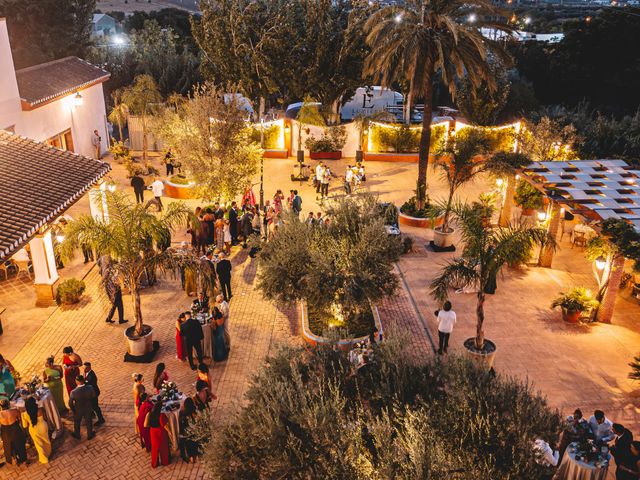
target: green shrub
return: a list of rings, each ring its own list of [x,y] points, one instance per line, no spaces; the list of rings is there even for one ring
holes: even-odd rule
[[[462,359],[452,358],[445,363],[419,360],[409,350],[407,339],[390,337],[374,349],[372,363],[353,374],[345,353],[328,348],[285,347],[266,362],[247,392],[248,403],[235,419],[220,429],[214,429],[206,418],[199,422],[195,437],[205,439],[204,460],[211,477],[223,479],[252,478],[416,479],[543,479],[547,469],[538,465],[532,452],[532,442],[540,437],[553,444],[557,441],[561,420],[528,385],[477,368]]]
[[[56,303],[59,305],[68,305],[78,303],[86,287],[84,282],[75,278],[71,278],[60,283],[57,289],[56,298]]]
[[[110,148],[109,146],[109,152],[113,155],[115,160],[121,162],[125,162],[131,159],[130,153],[130,149],[121,141],[117,141],[112,138],[112,143]]]
[[[383,152],[414,153],[418,152],[419,148],[421,132],[422,128],[409,128],[409,126],[404,124],[399,125],[395,124],[382,125],[372,124],[370,128],[371,143],[373,152]],[[446,129],[442,124],[431,128],[430,154],[441,146]]]
[[[332,152],[341,151],[346,142],[347,136],[346,130],[344,126],[335,126],[333,127],[329,127],[325,129],[322,136],[318,139],[312,136],[306,139],[305,146],[310,152]]]
[[[523,209],[532,209],[536,210],[542,208],[544,205],[544,195],[524,180],[522,180],[517,183],[514,199],[515,203]]]
[[[280,126],[277,124],[272,124],[269,126],[264,128],[263,136],[264,142],[264,149],[278,149],[278,141],[280,133]],[[260,145],[261,131],[260,125],[252,125],[249,129],[249,133],[248,135],[250,142]]]
[[[172,183],[180,185],[189,185],[189,183],[193,181],[193,179],[184,175],[180,174],[172,176],[169,180]]]

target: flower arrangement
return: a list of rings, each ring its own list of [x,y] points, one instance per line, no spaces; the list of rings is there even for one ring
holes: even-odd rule
[[[41,379],[38,375],[34,375],[30,381],[24,384],[24,388],[26,389],[29,394],[35,394],[36,392],[42,384],[42,380]]]
[[[161,386],[160,391],[158,395],[163,401],[171,401],[179,399],[180,393],[177,386],[174,382],[168,381],[164,381]]]

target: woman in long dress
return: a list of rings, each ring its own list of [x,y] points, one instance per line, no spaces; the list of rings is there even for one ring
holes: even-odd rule
[[[168,436],[166,428],[168,423],[166,415],[162,411],[162,401],[158,401],[147,415],[144,424],[144,426],[149,428],[150,432],[151,448],[151,463],[154,469],[157,465],[159,460],[162,465],[169,465],[169,459]]]
[[[214,347],[214,361],[218,362],[226,360],[228,356],[228,350],[225,341],[224,333],[225,327],[225,320],[220,310],[216,306],[214,308],[212,325],[214,337],[213,341]]]
[[[0,356],[0,398],[4,397],[8,399],[12,396],[15,391],[15,381],[13,377],[14,368],[13,368],[12,364],[1,355]]]
[[[138,407],[140,403],[140,397],[146,390],[143,384],[143,375],[136,373],[132,375],[134,382],[133,387],[134,409],[134,416],[135,432],[139,433],[138,425],[137,420],[138,422],[139,412]]]
[[[73,352],[71,345],[63,348],[63,355],[62,360],[64,371],[65,387],[66,385],[67,394],[70,395],[71,391],[76,388],[76,378],[80,372],[79,368],[82,364],[82,360],[80,356]]]
[[[39,462],[45,464],[47,463],[52,451],[52,448],[49,436],[48,425],[44,417],[44,410],[38,407],[36,400],[32,397],[28,397],[25,402],[25,412],[22,413],[22,425],[24,429],[27,429],[38,454]]]
[[[176,338],[175,336],[176,344],[176,356],[178,360],[183,361],[185,357],[183,349],[183,336],[181,335],[180,328],[184,321],[185,317],[184,313],[181,313],[178,318],[176,322]]]
[[[61,366],[55,364],[54,356],[47,358],[43,372],[43,380],[51,393],[58,409],[60,413],[64,413],[67,409],[67,408],[64,402],[63,387],[62,379],[63,375],[63,370]]]
[[[153,385],[157,393],[159,393],[163,383],[169,380],[169,376],[164,363],[161,362],[157,364],[153,380]]]
[[[224,229],[225,223],[222,218],[218,218],[215,223],[215,239],[216,247],[219,251],[223,251],[224,247],[225,247],[224,242]]]
[[[189,437],[189,429],[195,420],[197,413],[192,397],[189,397],[185,399],[179,413],[179,436],[180,450],[182,458],[187,463],[195,461],[195,457],[198,455],[200,446],[198,442]]]
[[[140,437],[141,445],[144,448],[149,452],[151,451],[151,445],[150,432],[149,428],[144,426],[147,415],[153,408],[153,404],[146,393],[142,393],[139,399],[138,412],[138,416],[136,421]]]

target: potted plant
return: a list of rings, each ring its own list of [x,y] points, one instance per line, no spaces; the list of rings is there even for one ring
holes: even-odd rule
[[[521,180],[516,187],[514,198],[515,203],[522,208],[522,216],[529,216],[533,215],[534,211],[543,208],[544,204],[544,195],[527,182],[523,180]]]
[[[452,238],[454,231],[450,223],[451,212],[455,193],[463,185],[470,181],[477,175],[485,170],[485,164],[479,160],[479,155],[484,154],[488,146],[487,140],[483,133],[479,130],[469,128],[461,131],[457,134],[454,142],[444,143],[439,150],[439,159],[437,165],[441,169],[448,188],[448,194],[446,200],[431,210],[434,217],[442,216],[442,225],[434,229],[434,245],[439,248],[446,248],[452,246]]]
[[[554,240],[543,227],[531,226],[523,222],[511,223],[506,227],[486,228],[487,207],[474,201],[472,205],[464,204],[454,206],[461,232],[464,248],[461,256],[451,260],[444,265],[439,274],[431,283],[431,293],[436,300],[443,302],[448,300],[449,289],[471,287],[477,288],[476,323],[476,336],[465,340],[464,346],[468,356],[475,362],[491,368],[497,347],[495,343],[485,338],[484,327],[485,316],[484,307],[487,295],[495,292],[498,276],[502,269],[511,262],[520,258],[522,251],[529,250],[538,245],[543,246],[548,245],[555,246]]]
[[[86,288],[85,282],[74,278],[71,278],[61,282],[57,288],[56,297],[56,303],[59,305],[70,305],[78,303],[82,295]]]
[[[259,256],[258,287],[267,299],[283,302],[300,302],[306,305],[301,308],[314,313],[319,321],[309,321],[312,335],[305,336],[305,324],[302,333],[309,342],[330,341],[322,338],[325,331],[334,328],[349,330],[348,338],[353,338],[356,320],[366,317],[376,317],[375,301],[393,294],[399,282],[393,270],[395,262],[403,249],[398,235],[387,235],[384,228],[384,217],[374,196],[362,195],[357,197],[343,198],[339,200],[326,211],[331,221],[321,228],[300,221],[294,216],[285,222],[269,242],[263,244]]]
[[[590,291],[583,287],[577,287],[566,293],[563,293],[552,302],[551,308],[561,307],[563,320],[569,323],[577,323],[583,313],[598,307],[599,303],[593,296]]]
[[[111,258],[110,273],[131,293],[132,307],[136,323],[124,331],[129,354],[135,356],[144,356],[153,350],[153,330],[151,326],[144,324],[140,300],[140,288],[143,275],[150,270],[179,270],[181,263],[190,261],[188,256],[176,256],[165,248],[154,248],[154,245],[165,245],[170,244],[171,231],[178,227],[186,226],[190,222],[197,222],[190,209],[182,203],[175,202],[169,203],[158,217],[142,205],[134,205],[128,196],[121,192],[105,192],[108,210],[114,213],[109,216],[109,222],[105,223],[89,215],[84,215],[69,223],[64,231],[65,238],[59,246],[63,258],[71,258],[76,250],[82,245],[88,245]]]
[[[331,159],[335,160],[340,159],[342,154],[341,150],[346,142],[347,136],[345,126],[333,126],[324,130],[322,137],[317,139],[313,136],[308,137],[305,142],[305,146],[310,152],[310,159]]]

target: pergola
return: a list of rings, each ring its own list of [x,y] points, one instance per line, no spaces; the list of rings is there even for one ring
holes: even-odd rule
[[[596,230],[600,230],[600,222],[612,218],[628,221],[640,232],[640,171],[634,169],[622,160],[578,160],[570,161],[535,162],[520,171],[521,177],[547,196],[550,202],[547,218],[549,218],[548,231],[556,239],[561,215],[563,208],[582,217]],[[607,322],[611,319],[621,276],[623,272],[625,259],[621,254],[613,257],[606,267],[608,285],[598,314],[599,320]],[[551,267],[554,252],[550,247],[542,252],[539,264],[544,267]]]
[[[55,285],[58,280],[50,228],[51,224],[112,169],[108,163],[57,149],[5,131],[0,131],[0,224],[0,261],[5,261],[29,243],[38,305],[49,305],[54,297]],[[97,199],[101,206],[103,194]]]

